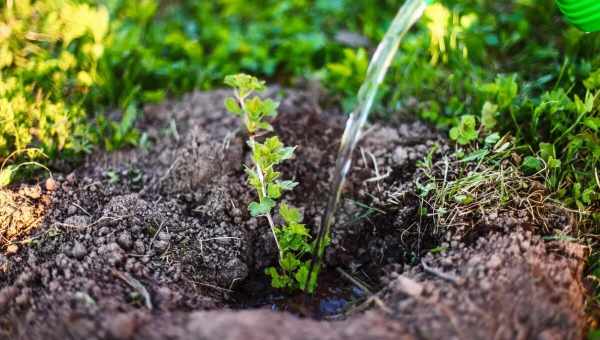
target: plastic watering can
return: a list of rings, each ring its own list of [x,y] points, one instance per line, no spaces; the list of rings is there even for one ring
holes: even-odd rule
[[[556,0],[556,4],[569,22],[583,31],[588,32],[595,32],[600,31],[600,0]]]

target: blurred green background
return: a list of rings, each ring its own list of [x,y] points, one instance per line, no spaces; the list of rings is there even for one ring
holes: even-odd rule
[[[297,86],[309,81],[318,81],[330,93],[329,98],[347,111],[351,110],[357,90],[364,77],[369,57],[400,5],[401,1],[331,0],[266,0],[166,1],[152,0],[126,1],[6,0],[2,2],[0,32],[0,159],[14,171],[19,161],[32,160],[51,165],[81,156],[99,145],[109,150],[139,143],[142,133],[134,128],[141,106],[196,89],[206,90],[222,86],[222,78],[230,73],[246,72],[286,86]],[[572,206],[587,206],[598,200],[598,187],[594,172],[599,157],[597,93],[600,86],[600,38],[598,34],[585,34],[566,24],[552,0],[524,0],[505,2],[480,0],[476,1],[442,1],[429,7],[424,17],[406,38],[386,80],[376,108],[379,117],[390,117],[402,110],[445,129],[457,125],[462,115],[481,116],[484,105],[486,128],[504,133],[510,132],[521,140],[524,156],[539,154],[541,143],[552,143],[567,172],[558,174],[549,184]],[[5,170],[0,178],[7,182],[18,172]],[[530,172],[541,164],[529,161]],[[120,109],[121,114],[106,116],[113,109]]]

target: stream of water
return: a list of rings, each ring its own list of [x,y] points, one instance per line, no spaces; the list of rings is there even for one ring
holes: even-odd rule
[[[341,194],[345,179],[351,166],[352,154],[360,137],[364,125],[370,112],[379,87],[383,80],[398,49],[400,42],[406,33],[422,15],[430,0],[407,0],[399,10],[370,61],[365,80],[358,91],[357,106],[349,116],[339,148],[334,175],[329,198],[324,217],[318,231],[308,276],[311,278],[315,265],[320,266],[325,247],[324,238],[329,234],[333,221],[334,216]]]

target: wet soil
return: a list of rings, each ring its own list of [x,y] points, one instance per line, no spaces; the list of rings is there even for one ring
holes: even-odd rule
[[[468,238],[437,228],[427,216],[419,215],[421,200],[416,193],[417,164],[434,144],[439,144],[434,160],[451,151],[435,130],[419,122],[402,122],[371,125],[364,134],[343,197],[318,294],[311,299],[270,290],[262,271],[276,260],[275,244],[266,222],[250,217],[245,207],[253,200],[253,193],[246,185],[242,164],[251,161],[236,119],[225,112],[222,104],[227,91],[189,94],[182,99],[147,108],[140,128],[147,133],[150,143],[138,149],[92,154],[81,167],[68,174],[54,174],[54,178],[38,184],[17,186],[0,191],[3,205],[0,209],[0,339],[240,339],[426,339],[449,338],[472,339],[581,339],[585,327],[583,275],[585,248],[569,242],[543,242],[533,220],[519,219],[486,221],[486,228]],[[322,110],[314,93],[272,88],[269,95],[281,99],[280,115],[272,124],[287,145],[298,145],[295,159],[282,166],[283,175],[301,184],[284,199],[302,209],[307,225],[318,226],[325,203],[344,120],[342,115]],[[553,229],[569,229],[565,218],[558,219]]]

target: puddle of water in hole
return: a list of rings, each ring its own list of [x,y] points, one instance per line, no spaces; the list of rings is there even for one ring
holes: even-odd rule
[[[350,284],[335,273],[323,272],[319,278],[319,284],[315,294],[309,297],[302,293],[288,294],[270,286],[270,281],[263,275],[259,274],[248,279],[244,285],[233,295],[232,307],[236,309],[247,309],[266,308],[275,311],[285,311],[299,316],[317,319],[324,319],[335,320],[344,318],[344,312],[351,306],[365,297],[365,292],[361,289]]]

